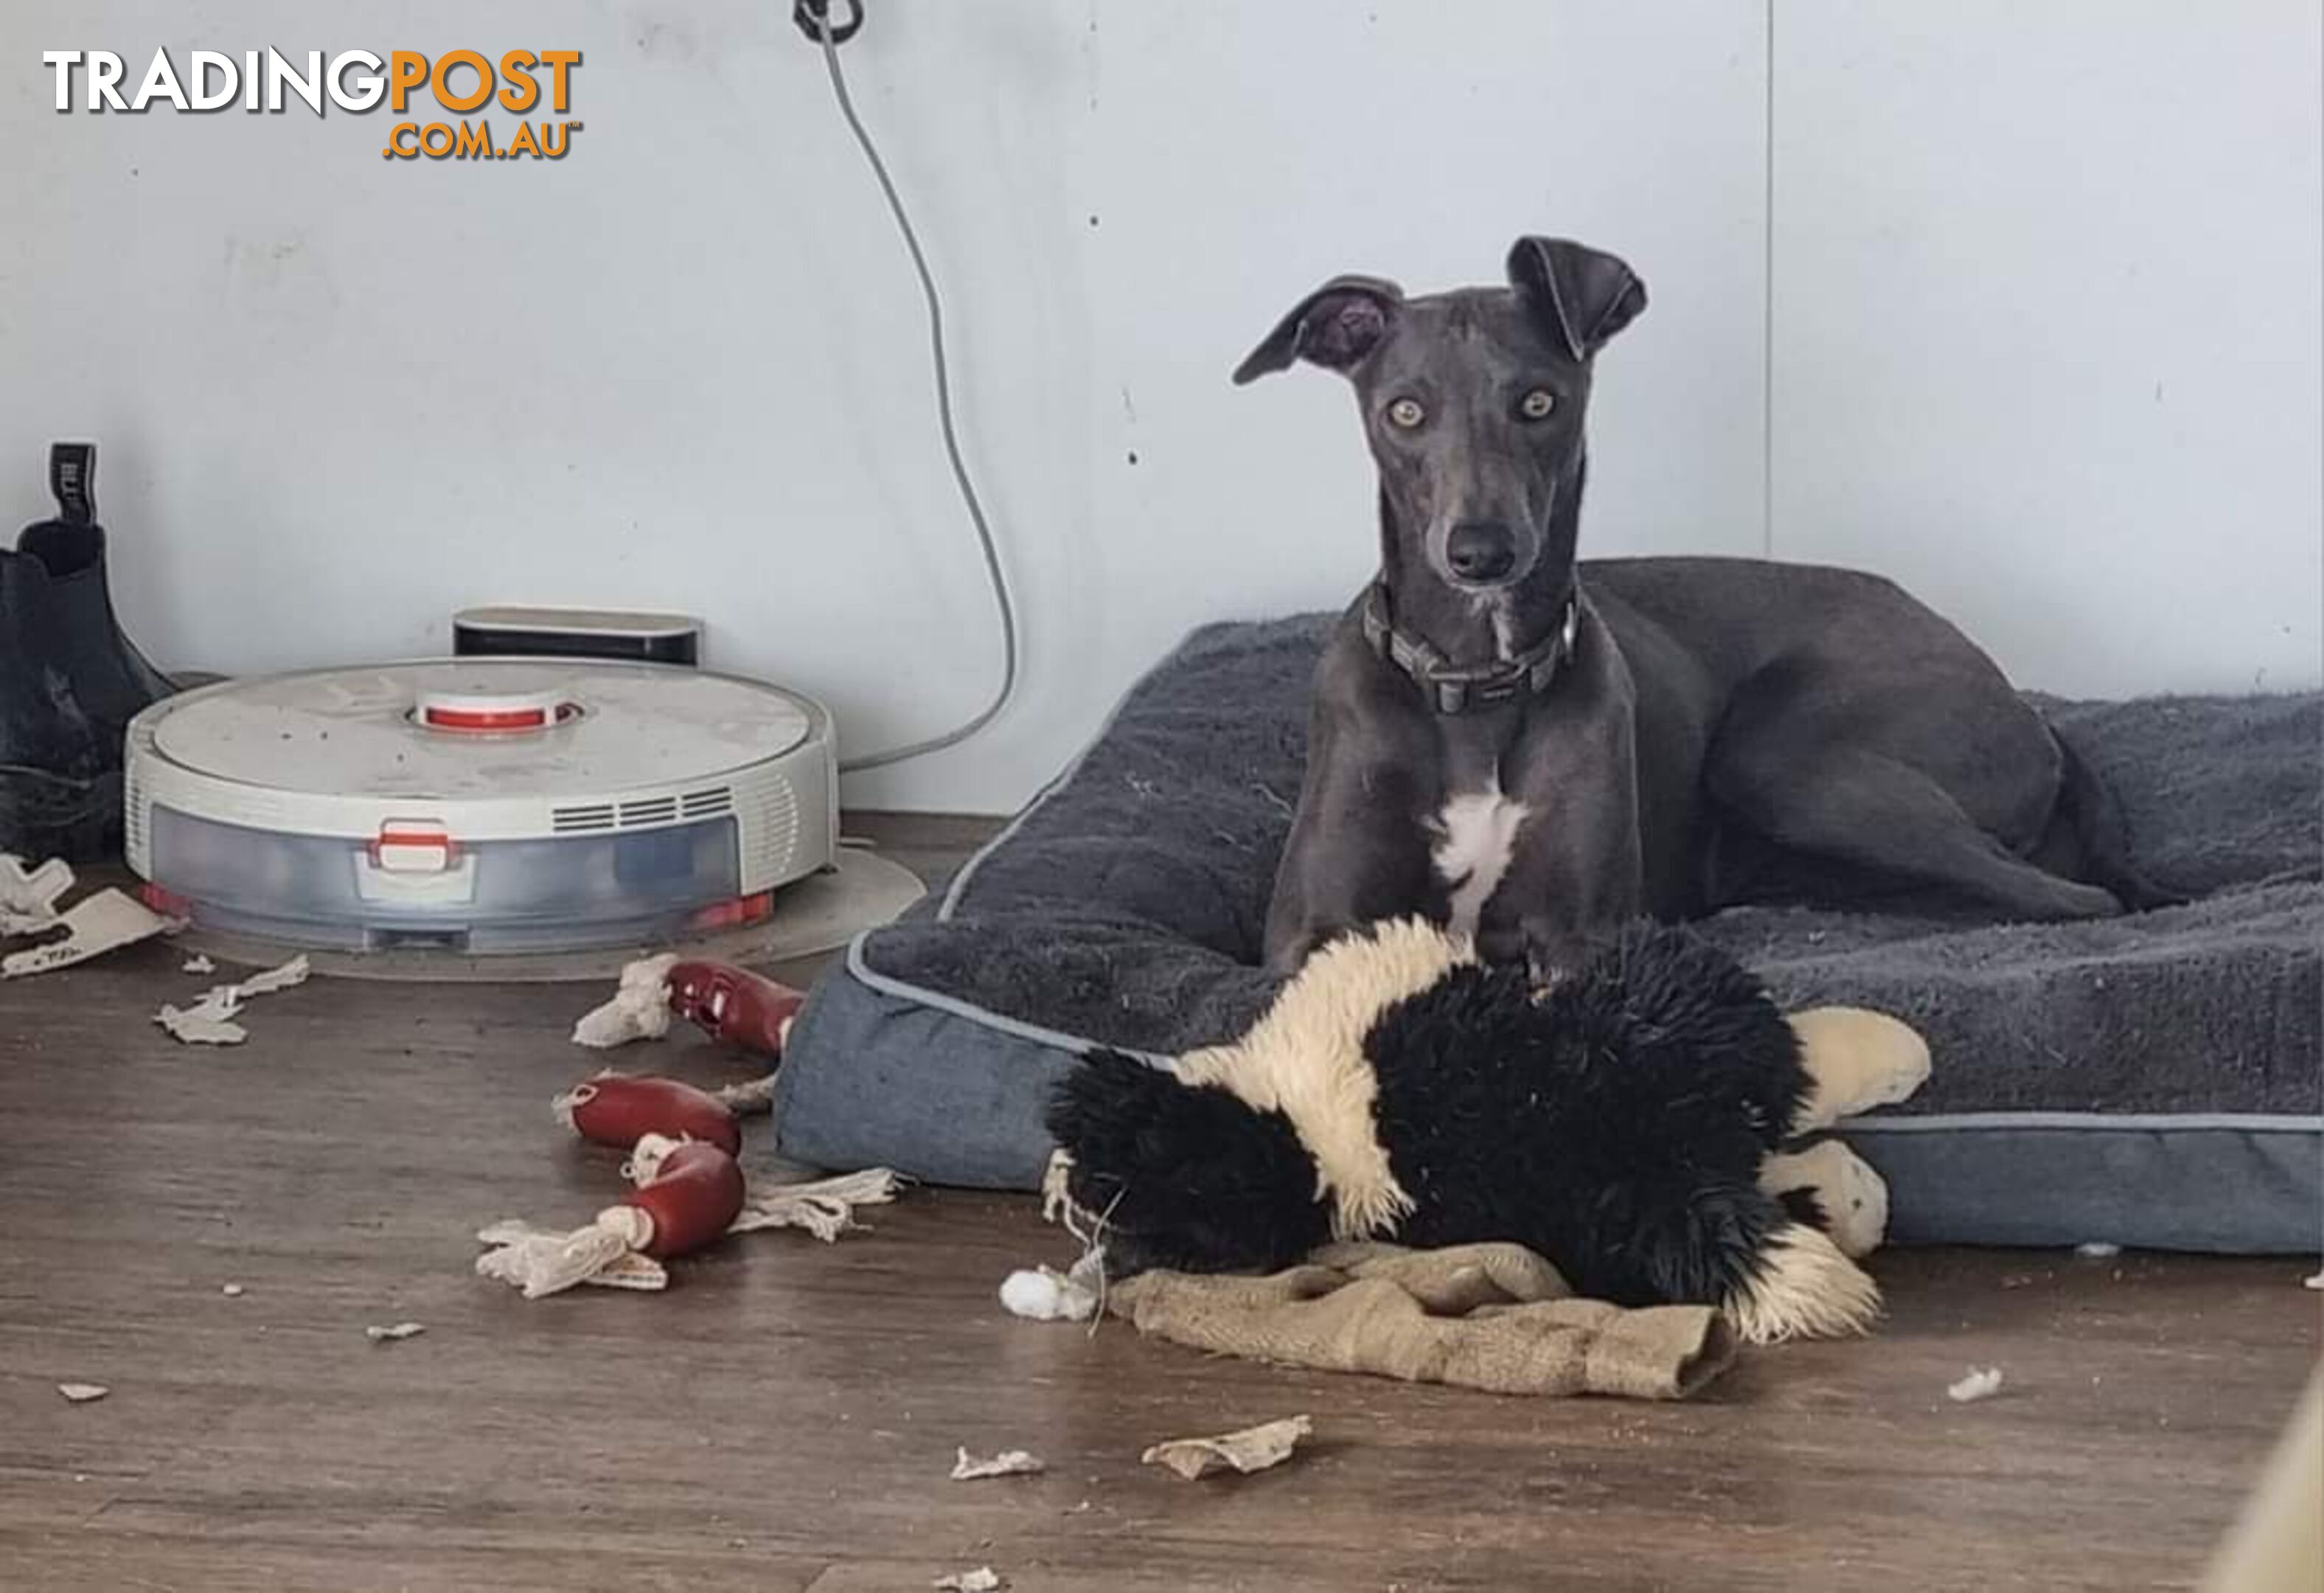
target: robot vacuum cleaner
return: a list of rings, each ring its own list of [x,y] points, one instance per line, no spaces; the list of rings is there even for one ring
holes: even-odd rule
[[[475,656],[231,681],[155,702],[129,726],[124,779],[125,856],[152,905],[214,934],[343,953],[437,952],[484,958],[675,944],[757,923],[773,914],[778,889],[832,866],[836,837],[837,769],[831,716],[810,699],[771,685],[678,665],[598,659]]]

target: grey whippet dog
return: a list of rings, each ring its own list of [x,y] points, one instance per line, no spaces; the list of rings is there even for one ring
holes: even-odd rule
[[[1566,240],[1524,237],[1507,257],[1508,285],[1408,298],[1389,281],[1343,275],[1302,299],[1234,372],[1238,384],[1305,359],[1351,378],[1379,475],[1380,573],[1334,628],[1315,674],[1306,777],[1276,882],[1267,931],[1268,965],[1283,973],[1346,928],[1415,911],[1475,934],[1486,956],[1561,963],[1591,933],[1638,914],[1675,919],[1772,895],[1855,900],[1883,889],[1932,887],[2017,920],[2093,917],[2165,899],[2131,866],[2106,792],[1984,653],[1952,625],[1885,579],[1854,571],[1737,559],[1668,558],[1575,561],[1592,359],[1646,304],[1643,283],[1614,255]]]

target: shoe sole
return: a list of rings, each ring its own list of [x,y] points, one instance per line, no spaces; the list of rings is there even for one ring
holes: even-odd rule
[[[0,851],[12,852],[35,864],[56,856],[76,863],[105,859],[119,855],[123,831],[123,779],[118,771],[78,780],[22,765],[0,764]]]

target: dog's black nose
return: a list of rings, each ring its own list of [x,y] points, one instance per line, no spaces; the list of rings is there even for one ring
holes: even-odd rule
[[[1446,547],[1447,562],[1453,575],[1461,580],[1482,583],[1502,579],[1509,574],[1516,561],[1515,538],[1504,524],[1471,522],[1456,524],[1449,533]]]

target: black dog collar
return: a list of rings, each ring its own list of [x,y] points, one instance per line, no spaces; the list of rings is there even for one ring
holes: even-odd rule
[[[1511,659],[1484,665],[1456,666],[1431,644],[1394,627],[1384,585],[1377,580],[1365,591],[1360,616],[1363,634],[1371,649],[1414,681],[1429,696],[1437,712],[1454,714],[1538,693],[1548,687],[1571,655],[1578,626],[1578,594],[1569,594],[1562,621],[1547,639]]]

